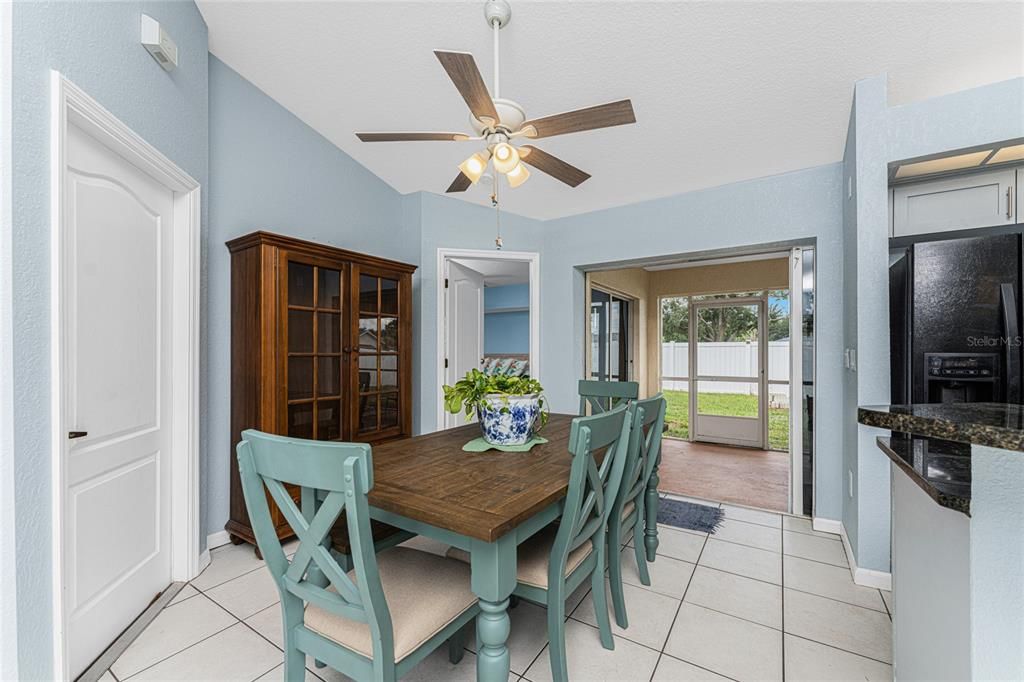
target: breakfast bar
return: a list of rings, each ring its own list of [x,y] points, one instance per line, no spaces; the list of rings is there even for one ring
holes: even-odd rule
[[[893,674],[899,679],[1024,679],[1024,405],[999,403],[944,403],[859,407],[859,423],[892,432],[876,438],[880,449],[891,460],[893,615]]]

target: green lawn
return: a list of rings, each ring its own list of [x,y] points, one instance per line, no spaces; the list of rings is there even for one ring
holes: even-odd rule
[[[723,393],[703,393],[698,396],[699,406],[707,413],[732,416],[748,416],[752,417],[757,415],[757,396]],[[666,435],[688,439],[688,392],[665,390],[664,394],[667,401],[666,418],[668,425]],[[789,408],[769,408],[769,448],[775,450],[788,450]]]

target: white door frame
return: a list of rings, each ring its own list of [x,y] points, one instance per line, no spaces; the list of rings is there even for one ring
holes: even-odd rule
[[[12,58],[12,3],[4,2],[0,4],[0,591],[4,603],[0,611],[0,679],[18,679],[17,597],[15,523],[16,513],[14,475],[14,438],[13,433],[15,396],[14,392],[13,329],[13,230],[11,189],[12,185]]]
[[[75,426],[65,422],[66,409],[63,387],[68,341],[64,321],[65,278],[63,265],[67,256],[66,217],[67,192],[64,183],[68,128],[71,123],[93,136],[105,146],[174,191],[173,282],[174,289],[172,355],[171,500],[171,581],[186,581],[198,575],[200,565],[198,432],[199,428],[200,302],[200,185],[196,181],[57,71],[51,71],[51,367],[52,575],[54,639],[54,675],[64,680],[69,675],[67,649],[67,614],[64,602],[64,496],[67,431]]]
[[[803,511],[803,366],[803,297],[802,248],[796,247],[791,250],[790,261],[789,308],[790,318],[790,378],[789,442],[790,458],[790,513],[802,515]]]
[[[446,248],[437,248],[437,324],[437,349],[435,389],[440,397],[441,386],[446,382],[446,372],[444,364],[447,351],[446,290],[444,284],[447,260],[454,259],[500,260],[526,262],[529,266],[529,290],[530,298],[529,321],[530,334],[529,371],[533,378],[540,380],[540,254],[535,252],[498,251]],[[444,400],[437,399],[437,419],[434,430],[443,430],[445,422]]]
[[[805,244],[791,249],[789,254],[790,264],[789,292],[790,304],[790,371],[788,380],[790,392],[789,446],[790,462],[790,513],[803,516],[803,291],[803,250],[814,249],[814,245]],[[660,294],[657,298],[657,341],[659,348],[663,338],[661,311],[663,299],[687,298],[691,322],[694,308],[693,294]],[[689,343],[690,357],[687,381],[691,403],[695,402],[695,397],[693,369],[695,365],[694,350],[696,343]],[[662,379],[661,352],[656,357],[659,387]],[[688,405],[691,425],[695,424],[695,404]],[[817,452],[812,448],[812,462],[816,466]],[[694,429],[691,427],[688,440],[694,442]],[[816,353],[812,359],[812,368],[816,368],[817,358]],[[812,424],[812,442],[817,434]],[[767,446],[767,432],[764,439]],[[692,329],[690,339],[694,338]],[[812,293],[816,283],[812,284]]]

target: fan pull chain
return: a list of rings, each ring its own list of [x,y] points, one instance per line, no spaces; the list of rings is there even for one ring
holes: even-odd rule
[[[496,249],[501,250],[503,246],[503,241],[501,235],[500,212],[498,192],[499,192],[499,185],[496,177],[493,185],[494,190],[491,196],[492,205],[495,209],[496,223],[496,231],[497,233],[495,241]]]

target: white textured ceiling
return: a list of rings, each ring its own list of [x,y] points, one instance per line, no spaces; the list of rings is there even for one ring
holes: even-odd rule
[[[837,161],[841,158],[854,81],[888,71],[890,104],[905,103],[1024,75],[1024,3],[912,2],[543,2],[512,0],[512,21],[501,33],[501,95],[518,101],[532,118],[629,97],[633,102],[638,124],[540,140],[535,144],[594,175],[575,190],[535,170],[525,186],[501,193],[506,210],[535,218],[548,219]],[[438,48],[473,52],[489,86],[492,67],[491,35],[483,18],[483,2],[236,2],[199,0],[213,53],[400,192],[427,191],[442,193],[457,173],[457,164],[479,147],[479,142],[360,143],[354,131],[468,131],[468,110],[431,51]],[[456,197],[487,205],[489,188],[481,184]]]

